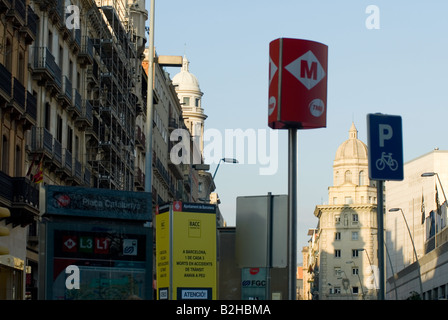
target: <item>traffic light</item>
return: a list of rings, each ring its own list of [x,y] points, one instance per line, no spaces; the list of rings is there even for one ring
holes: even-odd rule
[[[10,217],[10,211],[6,208],[0,207],[0,219]],[[0,226],[0,237],[3,236],[8,236],[10,233],[8,228],[3,226]],[[5,246],[1,246],[0,244],[0,255],[5,255],[9,254],[9,249]]]

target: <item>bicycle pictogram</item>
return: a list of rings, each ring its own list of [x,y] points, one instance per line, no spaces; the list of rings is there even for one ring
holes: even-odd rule
[[[386,164],[390,169],[390,170],[395,171],[398,169],[398,161],[392,158],[392,153],[390,153],[382,152],[381,158],[377,159],[375,163],[376,167],[378,170],[382,170],[385,169]]]

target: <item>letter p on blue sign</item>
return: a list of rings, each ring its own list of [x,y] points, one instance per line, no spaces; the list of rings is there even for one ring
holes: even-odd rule
[[[372,180],[403,180],[403,153],[402,130],[402,121],[401,116],[380,114],[367,114],[368,145],[369,178]]]

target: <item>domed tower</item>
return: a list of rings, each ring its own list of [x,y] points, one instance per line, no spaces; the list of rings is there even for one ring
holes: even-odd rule
[[[195,141],[197,141],[200,147],[200,153],[203,154],[204,121],[207,117],[204,113],[201,101],[203,94],[200,89],[199,83],[196,77],[189,70],[189,62],[184,55],[181,71],[173,77],[172,81],[178,95],[182,108],[183,117],[186,125]]]
[[[334,205],[348,204],[376,203],[376,188],[370,181],[368,177],[368,153],[366,144],[358,139],[358,132],[353,122],[349,131],[349,138],[338,147],[333,164],[333,186],[329,188],[329,203]]]
[[[317,258],[319,267],[319,299],[323,300],[330,299],[363,299],[377,299],[375,267],[379,264],[376,256],[377,246],[376,236],[377,230],[376,214],[377,210],[376,199],[376,188],[370,181],[368,177],[368,159],[367,146],[358,139],[358,131],[352,122],[348,139],[341,143],[337,149],[333,165],[333,185],[328,188],[329,199],[328,204],[316,206],[314,214],[319,220],[318,227],[318,245],[320,254]]]

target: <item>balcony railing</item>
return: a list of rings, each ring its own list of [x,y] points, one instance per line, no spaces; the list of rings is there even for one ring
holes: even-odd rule
[[[22,26],[25,24],[26,20],[26,5],[24,0],[12,0],[12,4],[10,9],[7,13],[7,17],[13,18],[12,22],[17,26]]]
[[[0,171],[0,197],[5,199],[11,203],[11,217],[7,218],[7,223],[13,223],[14,226],[18,225],[25,226],[33,222],[35,217],[38,215],[39,199],[39,190],[36,184],[32,183],[28,178],[22,177],[11,177],[3,172]]]
[[[53,136],[50,132],[50,131],[43,127],[33,127],[31,131],[31,147],[33,152],[46,152],[50,157],[53,153]]]
[[[61,70],[57,64],[56,65],[55,59],[47,47],[36,47],[35,50],[34,73],[45,73],[45,80],[53,81],[59,90],[62,84],[62,74]]]
[[[27,93],[26,104],[26,112],[34,121],[35,123],[37,120],[37,99],[33,94],[28,91]]]
[[[23,114],[25,110],[25,88],[22,84],[18,79],[14,77],[13,80],[13,91],[12,89],[13,97],[13,103],[17,108],[19,112],[19,113]]]
[[[12,88],[12,75],[3,64],[0,63],[0,89],[5,99],[9,102],[10,98],[11,98]]]
[[[54,154],[53,152],[54,157],[54,161],[55,160],[60,164],[62,164],[62,146],[60,142],[56,139],[54,139],[53,148]]]

